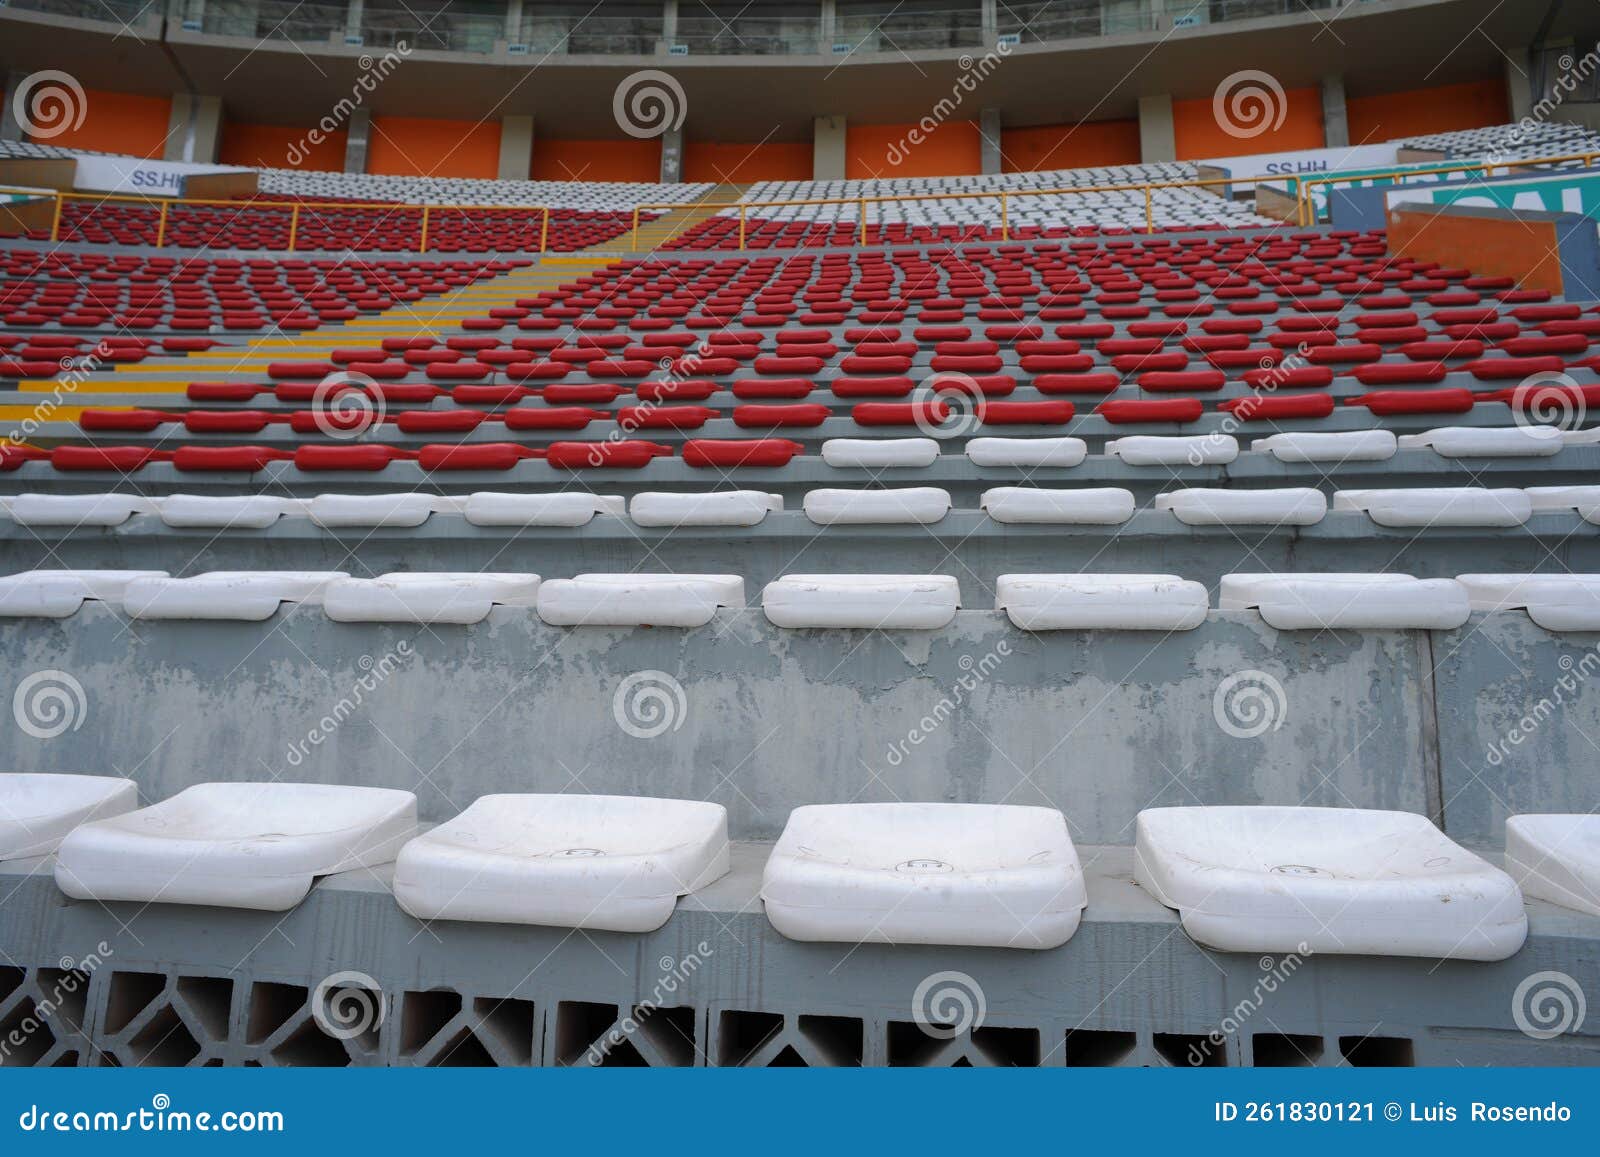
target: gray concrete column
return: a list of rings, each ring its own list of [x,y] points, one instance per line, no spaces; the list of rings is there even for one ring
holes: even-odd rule
[[[0,140],[11,141],[20,141],[25,138],[14,108],[14,96],[30,74],[22,71],[13,71],[6,76],[3,109],[0,109]]]
[[[364,0],[348,0],[348,5],[345,26],[345,38],[347,42],[353,38],[358,41],[362,38],[361,26],[364,13]]]
[[[497,175],[500,180],[528,180],[531,172],[534,135],[534,118],[530,115],[515,115],[502,117]]]
[[[980,172],[984,175],[997,175],[1003,171],[1001,112],[996,108],[986,108],[981,110],[979,123],[981,158],[981,167]]]
[[[1531,53],[1527,46],[1507,47],[1503,66],[1509,121],[1518,122],[1531,115],[1534,103]]]
[[[1325,148],[1347,148],[1351,145],[1344,80],[1341,75],[1333,74],[1323,77],[1321,87],[1322,115]]]
[[[998,35],[997,0],[981,0],[981,31],[983,42],[986,46],[994,46]]]
[[[524,9],[523,0],[509,0],[503,30],[503,38],[508,43],[522,43],[521,30]]]
[[[162,160],[183,162],[190,147],[190,136],[192,129],[193,100],[187,92],[173,93],[170,105],[167,130],[163,143]]]
[[[837,7],[836,0],[820,0],[818,44],[820,54],[830,54],[836,37],[837,23]]]
[[[684,134],[681,127],[667,130],[661,137],[660,182],[665,183],[678,183],[682,181]]]
[[[842,116],[827,116],[814,118],[814,147],[813,180],[833,180],[844,179],[846,170],[846,118]]]
[[[363,107],[352,112],[347,123],[347,139],[344,163],[344,172],[362,174],[366,173],[371,116],[370,111]]]
[[[665,44],[670,44],[676,41],[679,10],[678,0],[663,0],[663,14],[662,39]]]
[[[1146,163],[1176,160],[1175,130],[1171,94],[1159,94],[1141,97],[1139,101],[1139,113],[1141,160]]]

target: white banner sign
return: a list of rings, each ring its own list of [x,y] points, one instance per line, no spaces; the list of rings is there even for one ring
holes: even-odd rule
[[[145,160],[122,156],[102,156],[78,155],[74,185],[77,190],[132,195],[163,197],[179,197],[183,195],[184,182],[190,176],[249,171],[236,167],[167,161]]]
[[[1198,161],[1198,166],[1217,168],[1240,177],[1291,177],[1301,175],[1321,175],[1351,169],[1369,169],[1395,165],[1399,149],[1392,143],[1364,146],[1259,154]],[[1234,185],[1235,192],[1254,188],[1252,181],[1242,181]]]

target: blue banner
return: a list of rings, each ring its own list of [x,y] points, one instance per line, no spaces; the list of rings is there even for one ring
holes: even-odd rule
[[[1528,1143],[1593,1146],[1600,1069],[1439,1069],[1384,1070],[763,1070],[580,1071],[570,1070],[10,1070],[0,1076],[0,1153],[82,1150],[114,1152],[231,1150],[355,1154],[385,1146],[413,1154],[435,1145],[452,1157],[466,1153],[645,1146],[654,1151],[745,1149],[770,1154],[1065,1151],[1091,1144],[1137,1154],[1158,1145],[1294,1146],[1293,1153],[1416,1152],[1418,1146],[1446,1144],[1461,1152]]]

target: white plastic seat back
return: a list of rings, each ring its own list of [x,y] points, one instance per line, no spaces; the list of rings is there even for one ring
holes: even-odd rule
[[[1600,917],[1600,816],[1589,814],[1533,814],[1512,816],[1506,820],[1505,867],[1527,896]]]
[[[118,777],[46,773],[0,773],[0,861],[45,855],[54,850],[62,838],[79,825],[90,820],[122,814],[138,806],[138,788],[132,780]]]
[[[1554,513],[1576,512],[1585,522],[1600,524],[1600,486],[1581,486],[1532,487],[1525,489],[1533,512]]]
[[[1320,491],[1310,488],[1291,488],[1260,490],[1240,490],[1209,488],[1193,488],[1162,493],[1155,498],[1155,509],[1169,510],[1181,521],[1189,525],[1244,525],[1305,526],[1317,524],[1325,517],[1328,507],[1327,499]]]
[[[1018,524],[1054,524],[1113,525],[1125,522],[1134,514],[1136,504],[1133,492],[1119,488],[1049,489],[1034,487],[997,487],[985,491],[980,499],[980,507],[996,522]]]
[[[1225,435],[1162,436],[1149,435],[1131,435],[1108,441],[1105,447],[1106,454],[1135,466],[1194,466],[1229,463],[1236,459],[1239,452],[1237,438]]]
[[[1087,443],[1077,437],[1034,438],[977,437],[968,440],[965,446],[965,453],[970,462],[979,467],[1072,467],[1082,464],[1087,455]]]
[[[309,500],[306,511],[313,523],[320,527],[333,529],[349,527],[413,527],[421,525],[434,512],[459,512],[461,499],[414,492],[408,493],[362,495],[320,494]]]
[[[26,526],[75,527],[108,527],[120,525],[136,514],[156,513],[159,500],[133,495],[115,493],[87,495],[24,493],[4,500],[4,506],[14,522]]]
[[[319,605],[329,583],[350,577],[344,572],[272,572],[218,571],[187,578],[139,578],[127,582],[122,601],[126,612],[135,619],[196,619],[262,621],[276,613],[282,603]]]
[[[768,584],[763,591],[763,611],[776,626],[791,628],[921,629],[937,629],[950,624],[959,606],[959,584],[953,576],[887,575],[796,575],[787,575]]]
[[[417,918],[511,923],[646,933],[670,919],[678,896],[696,891],[728,872],[729,856],[726,809],[717,804],[687,800],[579,794],[504,794],[481,797],[455,818],[415,838],[400,851],[395,867],[394,892],[400,907]]]
[[[61,890],[75,899],[196,904],[274,911],[290,909],[304,898],[317,876],[390,862],[416,829],[416,798],[411,792],[377,788],[275,782],[196,784],[152,806],[79,826],[60,843],[54,876]]]
[[[839,438],[824,441],[821,448],[821,457],[826,464],[836,467],[888,468],[895,467],[930,467],[939,457],[939,443],[933,438],[846,439]]]
[[[1337,512],[1363,511],[1377,524],[1393,527],[1509,527],[1524,524],[1532,513],[1531,501],[1523,491],[1509,488],[1454,487],[1436,488],[1345,490],[1334,492],[1332,509]]]
[[[1527,920],[1518,886],[1507,874],[1455,843],[1422,815],[1330,807],[1158,807],[1140,812],[1136,824],[1135,880],[1158,900],[1179,911],[1186,931],[1199,943],[1225,951],[1384,955],[1491,961],[1515,954],[1526,938]]]
[[[570,579],[552,579],[541,583],[536,606],[541,619],[549,625],[613,627],[625,626],[698,627],[710,622],[719,606],[742,608],[745,602],[744,579],[736,575],[654,574],[582,574]]]
[[[75,614],[87,599],[121,606],[129,583],[136,580],[166,578],[166,571],[64,570],[36,570],[0,577],[0,617],[64,618]]]
[[[1440,456],[1450,458],[1475,457],[1547,457],[1557,454],[1564,447],[1563,430],[1554,426],[1513,426],[1498,428],[1466,427],[1445,427],[1414,435],[1401,435],[1397,442],[1401,450],[1431,448]]]
[[[538,494],[475,492],[467,497],[462,508],[467,522],[479,526],[532,526],[569,527],[585,525],[597,514],[624,517],[627,504],[622,496],[607,496],[576,492]]]
[[[1238,573],[1222,576],[1219,592],[1219,610],[1230,611],[1256,609],[1270,626],[1280,630],[1313,629],[1454,629],[1467,621],[1471,611],[1466,589],[1453,579],[1420,580],[1409,575],[1344,573],[1296,573],[1274,574]]]
[[[345,622],[396,622],[467,625],[483,621],[496,604],[531,608],[535,606],[540,580],[538,575],[521,573],[392,572],[373,579],[340,579],[328,584],[323,599],[324,612],[333,620]]]
[[[1456,579],[1467,591],[1472,610],[1487,612],[1525,610],[1533,621],[1544,629],[1557,632],[1600,630],[1600,574],[1465,574]]]
[[[264,529],[273,525],[283,516],[305,516],[308,500],[262,495],[217,496],[180,494],[159,499],[160,515],[164,523],[175,528],[232,529]]]
[[[1203,623],[1209,610],[1209,596],[1204,585],[1172,575],[1114,574],[1009,574],[996,579],[996,609],[1005,611],[1013,624],[1024,631],[1104,629],[1173,631],[1194,629]]]
[[[808,519],[820,525],[863,524],[931,524],[944,518],[951,508],[951,495],[943,489],[930,487],[879,490],[814,489],[808,492],[804,500],[804,510]]]
[[[1047,949],[1065,943],[1078,928],[1087,897],[1078,857],[1061,812],[1049,808],[954,803],[885,803],[807,806],[794,809],[764,871],[761,893],[768,919],[786,937],[803,941],[909,944],[971,945],[1002,948]]]
[[[783,501],[780,496],[761,491],[738,490],[691,494],[659,492],[642,492],[634,496],[629,503],[629,515],[636,525],[648,527],[714,526],[753,526],[761,523],[769,512],[783,510]]]
[[[1396,435],[1387,429],[1337,432],[1283,432],[1254,440],[1251,445],[1252,451],[1269,453],[1281,461],[1292,463],[1382,461],[1393,457],[1399,447]]]

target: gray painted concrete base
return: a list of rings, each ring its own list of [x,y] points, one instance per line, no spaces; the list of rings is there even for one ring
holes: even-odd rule
[[[1563,971],[1593,992],[1600,983],[1600,921],[1534,902],[1529,943],[1510,960],[1493,964],[1394,958],[1227,954],[1202,949],[1186,936],[1174,915],[1132,883],[1128,848],[1083,848],[1091,901],[1081,928],[1065,946],[1047,951],[803,943],[786,940],[766,922],[757,893],[765,845],[735,845],[733,873],[681,904],[663,929],[642,935],[414,920],[389,895],[386,869],[327,878],[289,914],[69,901],[56,890],[47,859],[0,865],[0,934],[10,958],[27,966],[9,999],[0,983],[0,1031],[25,1021],[32,1004],[62,984],[62,961],[89,964],[75,997],[7,1059],[15,1063],[98,1064],[899,1065],[1592,1065],[1600,1062],[1600,1035],[1574,1033],[1539,1042],[1518,1031],[1513,1015],[1516,986],[1534,971]],[[925,1033],[913,1016],[919,992],[939,972],[983,1004],[981,1024],[946,1038]],[[370,1030],[343,1041],[323,1030],[337,1008],[351,1009]],[[365,974],[343,998],[317,987],[340,972]]]

